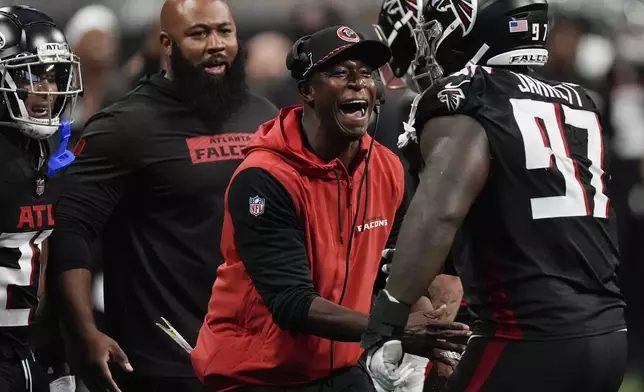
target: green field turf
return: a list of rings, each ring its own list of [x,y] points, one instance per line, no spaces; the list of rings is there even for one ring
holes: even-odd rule
[[[635,378],[631,377],[627,377],[624,382],[619,392],[643,392],[644,390],[644,384],[640,381]]]

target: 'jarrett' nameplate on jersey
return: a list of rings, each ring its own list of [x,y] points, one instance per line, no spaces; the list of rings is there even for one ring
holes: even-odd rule
[[[240,160],[244,158],[241,152],[242,148],[246,146],[250,140],[251,134],[230,134],[225,134],[210,136],[206,136],[187,138],[186,141],[191,157],[193,164],[198,164],[210,162],[214,162],[228,160]]]

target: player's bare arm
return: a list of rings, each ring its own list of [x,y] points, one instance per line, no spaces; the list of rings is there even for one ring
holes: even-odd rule
[[[391,296],[402,303],[409,305],[415,303],[442,269],[457,231],[486,182],[489,173],[490,159],[487,137],[480,124],[473,119],[465,116],[435,118],[425,125],[420,145],[425,164],[417,191],[411,203],[399,237],[389,278],[385,288]]]
[[[444,305],[446,306],[445,310],[442,314],[441,319],[448,321],[453,321],[457,314],[463,295],[463,288],[459,277],[446,274],[439,274],[432,282],[427,290],[426,296],[431,302],[433,307],[437,309]]]
[[[69,328],[82,336],[86,336],[98,331],[93,316],[93,307],[91,297],[91,292],[92,274],[88,269],[80,268],[63,271],[56,279],[56,285],[62,296],[65,300],[59,302]]]
[[[439,274],[431,283],[427,290],[411,308],[410,313],[425,311],[431,311],[435,309],[439,309],[444,306],[444,310],[438,314],[438,319],[448,321],[454,321],[458,311],[463,295],[463,290],[460,278],[446,274]]]

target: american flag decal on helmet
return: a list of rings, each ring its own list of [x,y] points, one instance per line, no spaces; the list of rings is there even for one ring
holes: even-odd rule
[[[432,0],[432,7],[441,12],[447,12],[449,9],[454,14],[455,18],[459,21],[463,31],[463,36],[469,35],[475,23],[477,11],[477,0]]]

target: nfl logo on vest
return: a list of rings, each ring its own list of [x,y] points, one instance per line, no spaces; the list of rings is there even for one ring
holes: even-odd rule
[[[249,198],[249,211],[251,215],[256,216],[263,214],[265,205],[265,199],[258,196],[253,197]]]

